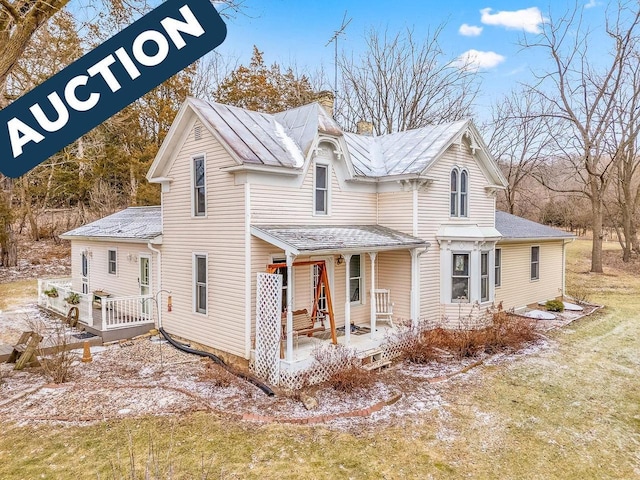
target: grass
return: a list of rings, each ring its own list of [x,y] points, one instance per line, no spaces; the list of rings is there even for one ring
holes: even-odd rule
[[[607,267],[605,276],[588,273],[589,244],[579,240],[569,246],[567,285],[588,287],[591,300],[608,306],[601,312],[554,333],[550,341],[554,347],[497,365],[480,367],[447,383],[434,385],[447,402],[444,408],[409,417],[396,426],[351,434],[318,427],[240,424],[202,413],[178,417],[160,417],[113,421],[82,427],[0,425],[0,478],[101,478],[142,478],[150,448],[157,454],[153,464],[161,471],[156,478],[202,478],[221,479],[294,478],[332,479],[487,478],[531,479],[640,478],[640,280],[634,273]],[[137,476],[130,476],[130,451],[135,459]]]
[[[6,309],[9,305],[18,305],[33,300],[33,298],[37,297],[37,280],[22,280],[10,283],[0,283],[0,310]]]

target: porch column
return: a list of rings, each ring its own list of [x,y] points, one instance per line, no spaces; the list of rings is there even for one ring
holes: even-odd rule
[[[287,276],[286,307],[286,361],[293,362],[293,328],[292,305],[292,292],[293,288],[292,279],[292,267],[294,256],[291,252],[287,251],[286,254]]]
[[[374,291],[376,287],[375,274],[375,263],[377,252],[368,252],[371,263],[371,280],[370,303],[370,329],[371,331],[370,336],[372,339],[375,337],[376,325],[376,309]]]
[[[410,250],[411,258],[411,280],[410,303],[410,315],[413,327],[417,326],[419,317],[420,274],[420,270],[419,266],[420,254],[417,248],[415,248]]]
[[[350,317],[350,264],[351,254],[344,254],[343,256],[345,260],[345,273],[346,277],[345,281],[346,285],[345,290],[345,340],[344,344],[348,346],[350,343],[350,324],[351,326]]]

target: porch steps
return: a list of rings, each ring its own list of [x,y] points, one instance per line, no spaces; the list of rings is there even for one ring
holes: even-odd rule
[[[380,370],[390,365],[391,361],[382,358],[382,350],[378,348],[371,349],[359,352],[358,356],[362,361],[362,368],[371,371],[376,370]]]

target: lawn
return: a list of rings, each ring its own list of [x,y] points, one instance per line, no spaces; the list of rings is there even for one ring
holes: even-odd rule
[[[417,478],[516,478],[531,479],[640,478],[640,275],[632,269],[607,268],[605,275],[589,274],[589,244],[582,240],[569,245],[567,289],[588,294],[591,301],[608,305],[606,309],[551,334],[546,347],[510,360],[485,365],[434,387],[446,403],[425,413],[407,415],[402,423],[390,428],[369,427],[359,431],[344,425],[314,427],[241,423],[201,412],[179,417],[158,417],[106,422],[86,427],[2,425],[0,443],[0,479],[26,478],[96,478],[105,479],[144,478],[145,467],[153,470],[148,478],[249,478],[376,479]],[[606,246],[612,256],[617,246],[611,243]]]

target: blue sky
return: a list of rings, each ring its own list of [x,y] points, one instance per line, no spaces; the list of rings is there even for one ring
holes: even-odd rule
[[[342,1],[246,0],[246,14],[227,21],[228,31],[227,39],[217,50],[220,54],[239,59],[243,63],[248,63],[254,43],[263,52],[267,63],[276,62],[286,66],[295,65],[298,71],[313,70],[322,64],[331,79],[333,78],[333,46],[324,46],[341,24],[345,11],[352,20],[339,42],[339,50],[358,56],[363,50],[365,32],[372,28],[386,30],[392,33],[408,28],[412,29],[417,38],[424,38],[428,30],[432,30],[445,21],[446,25],[440,39],[447,56],[452,59],[471,51],[472,57],[480,62],[479,70],[483,79],[479,109],[484,109],[499,93],[507,91],[519,81],[531,81],[531,68],[539,70],[544,61],[542,52],[521,48],[517,43],[524,33],[533,38],[540,27],[540,19],[559,16],[574,5],[574,1],[556,0],[553,5],[517,0],[487,1],[461,0],[435,1]],[[588,24],[597,32],[603,30],[604,5],[598,0],[578,0]]]

